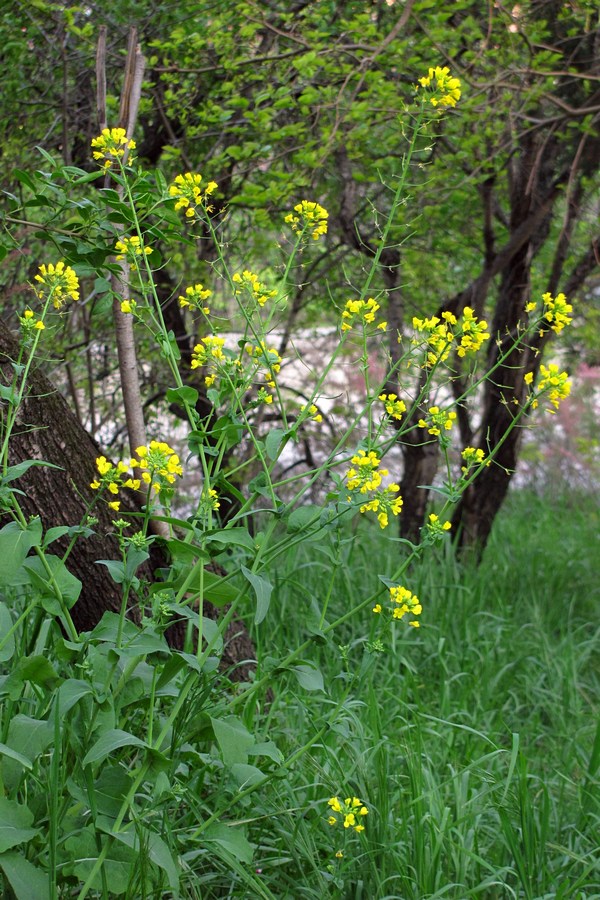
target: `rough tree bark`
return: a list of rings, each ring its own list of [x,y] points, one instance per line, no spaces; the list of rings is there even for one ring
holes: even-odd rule
[[[96,476],[95,460],[102,450],[81,425],[63,397],[54,387],[39,366],[31,370],[28,391],[21,408],[16,428],[10,443],[9,464],[14,465],[25,460],[36,459],[52,463],[60,468],[33,466],[14,484],[23,494],[18,500],[26,517],[39,516],[45,529],[62,525],[71,526],[81,523],[93,494],[89,486]],[[98,559],[119,559],[120,553],[112,522],[116,514],[104,503],[98,503],[93,512],[98,521],[92,537],[78,540],[68,560],[68,568],[82,583],[81,596],[70,613],[79,632],[91,630],[99,621],[105,611],[119,612],[122,594],[105,567],[97,564]],[[245,664],[255,659],[253,644],[242,621],[236,618],[232,622],[225,636],[225,648],[221,663],[223,668],[232,669],[231,676],[234,680],[246,680],[252,666]],[[10,385],[14,374],[11,361],[18,358],[18,343],[0,320],[0,381]],[[159,541],[152,545],[151,559],[142,572],[142,577],[151,582],[155,569],[167,565],[168,561]],[[175,626],[166,632],[171,645],[182,647],[185,628]],[[135,500],[123,494],[122,510],[136,511]],[[203,613],[216,620],[220,612],[206,602]],[[57,541],[53,548],[62,545]]]

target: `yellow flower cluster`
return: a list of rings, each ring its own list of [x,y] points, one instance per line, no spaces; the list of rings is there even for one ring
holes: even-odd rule
[[[424,88],[428,89],[426,96],[430,104],[435,107],[455,107],[461,96],[461,92],[460,87],[461,83],[458,78],[451,76],[449,68],[437,66],[435,67],[430,67],[427,75],[419,79],[419,85]]]
[[[392,483],[381,490],[382,477],[388,475],[388,470],[379,468],[381,461],[374,451],[367,452],[360,450],[351,460],[352,466],[346,474],[347,487],[350,492],[355,491],[363,495],[374,494],[360,506],[360,512],[364,514],[368,511],[376,512],[379,524],[382,529],[387,527],[389,523],[389,515],[398,516],[402,510],[403,501],[399,493],[400,488],[398,484]]]
[[[436,514],[430,514],[429,519],[425,527],[428,535],[430,539],[437,539],[443,535],[443,534],[451,529],[451,522],[449,521],[442,522]]]
[[[418,617],[421,614],[422,608],[419,598],[408,589],[401,586],[398,586],[389,588],[389,595],[390,607],[393,619],[401,619],[408,613]],[[378,602],[373,608],[373,613],[378,614],[383,614],[383,606]],[[420,627],[419,620],[413,619],[408,624],[416,628]]]
[[[149,445],[136,448],[135,452],[138,458],[131,461],[132,467],[141,469],[140,477],[142,482],[152,487],[157,493],[164,487],[172,485],[175,481],[176,476],[182,477],[183,471],[178,456],[170,446],[164,442],[152,440]]]
[[[363,801],[356,797],[346,798],[342,803],[338,797],[333,797],[327,801],[332,814],[328,818],[328,824],[334,826],[339,823],[343,824],[344,829],[353,828],[355,832],[359,833],[365,830],[361,822],[361,818],[365,817],[369,812]],[[336,817],[341,816],[340,820]]]
[[[29,333],[32,331],[36,330],[40,331],[45,329],[45,325],[41,319],[35,319],[35,314],[31,309],[27,308],[24,312],[22,316],[19,316],[19,321],[25,334]]]
[[[571,387],[567,372],[564,371],[560,372],[557,364],[550,364],[547,368],[543,363],[540,367],[541,377],[536,387],[532,406],[535,410],[539,404],[538,398],[543,395],[547,395],[548,399],[555,409],[549,411],[554,413],[559,407],[561,401],[565,399],[570,395]],[[525,374],[524,380],[527,385],[531,385],[533,380],[533,372]]]
[[[440,410],[439,406],[431,406],[428,411],[428,415],[427,419],[421,418],[418,422],[418,426],[427,429],[429,434],[436,436],[440,436],[443,430],[450,431],[457,416],[454,411]]]
[[[572,320],[571,314],[573,310],[572,305],[568,303],[566,297],[563,293],[559,293],[556,298],[552,298],[551,294],[547,291],[542,297],[544,304],[543,318],[550,324],[550,328],[557,334],[570,324]],[[544,333],[542,329],[540,336]]]
[[[396,420],[400,421],[404,412],[406,412],[406,405],[403,400],[398,399],[397,395],[393,393],[388,394],[382,393],[378,399],[383,402],[387,415]]]
[[[367,300],[348,300],[342,313],[342,320],[341,327],[343,332],[349,331],[358,323],[365,325],[374,323],[376,315],[381,306],[372,297]],[[385,330],[387,326],[387,322],[383,321],[377,324],[376,328],[380,330]]]
[[[277,290],[268,290],[265,284],[260,282],[257,275],[248,270],[244,270],[241,274],[235,273],[231,280],[235,283],[242,286],[234,291],[237,296],[241,295],[245,289],[254,301],[262,308],[267,301],[277,296]]]
[[[255,363],[258,369],[262,369],[261,374],[266,384],[259,388],[258,395],[259,402],[264,402],[268,404],[273,403],[273,396],[267,388],[274,390],[276,386],[276,376],[280,372],[282,359],[277,351],[273,348],[267,348],[265,342],[261,341],[258,345],[246,344],[245,351]]]
[[[51,298],[55,308],[60,309],[68,299],[75,301],[79,300],[79,281],[75,272],[70,266],[66,266],[62,260],[55,264],[41,265],[38,273],[34,277],[38,285],[33,287],[38,298],[42,301]]]
[[[457,355],[463,359],[467,354],[477,352],[485,341],[490,338],[485,320],[477,320],[471,307],[465,307],[460,325],[455,315],[449,311],[442,312],[441,317],[435,316],[428,318],[413,317],[412,323],[416,334],[412,341],[415,346],[424,343],[428,347],[426,365],[435,366],[445,361],[449,355],[451,350],[455,345]]]
[[[197,284],[186,288],[185,294],[178,297],[179,304],[181,308],[189,308],[198,310],[206,315],[210,315],[210,309],[203,304],[211,295],[211,291],[207,289],[201,284]]]
[[[103,455],[96,459],[96,467],[99,476],[89,486],[94,490],[105,489],[116,498],[121,488],[126,488],[137,491],[140,487],[140,480],[130,477],[128,473],[130,468],[134,467],[135,459],[128,462],[120,461],[115,465],[109,462]],[[120,508],[120,501],[116,500],[109,501],[108,506],[113,510],[118,512]]]
[[[218,187],[217,183],[213,181],[208,182],[203,188],[202,183],[203,179],[199,173],[187,173],[177,175],[174,181],[169,187],[169,195],[176,199],[175,210],[185,209],[185,216],[192,219],[197,213],[198,208],[202,209],[208,213],[212,212],[212,207],[207,204],[208,199]]]
[[[302,406],[300,410],[300,416],[307,414],[306,418],[309,418],[319,424],[323,422],[323,417],[318,408],[315,404],[311,404]]]
[[[290,214],[285,217],[284,221],[292,226],[293,231],[301,235],[305,230],[312,230],[312,238],[317,241],[320,236],[327,233],[328,225],[328,212],[321,206],[315,202],[303,200],[294,207],[294,212],[299,215]]]
[[[117,254],[115,258],[117,261],[125,259],[129,261],[131,269],[134,270],[138,267],[139,260],[142,256],[152,254],[152,248],[148,246],[144,246],[141,241],[139,236],[136,235],[132,236],[125,236],[116,242],[115,247]]]
[[[214,365],[225,361],[225,355],[222,350],[225,344],[225,338],[221,338],[214,334],[209,334],[207,337],[203,338],[200,344],[196,344],[192,352],[192,356],[191,369],[199,369],[201,366]],[[214,380],[214,376],[210,383],[211,385]]]
[[[476,449],[472,447],[467,447],[461,452],[461,456],[466,465],[462,467],[462,473],[467,473],[472,467],[479,466],[485,461],[485,454],[482,448]],[[488,466],[492,463],[490,459],[486,463]]]
[[[123,161],[126,151],[130,151],[136,149],[136,143],[127,137],[125,129],[121,128],[115,128],[111,129],[105,128],[100,135],[92,140],[91,145],[93,149],[93,158],[98,161],[103,161],[103,169],[109,169],[115,161]],[[132,161],[131,154],[128,161]]]
[[[485,341],[489,339],[490,335],[487,331],[487,323],[481,319],[479,322],[470,307],[464,308],[460,332],[457,337],[460,337],[460,342],[457,347],[457,355],[462,358],[468,354],[477,352]]]
[[[176,476],[181,476],[183,472],[178,456],[166,443],[152,440],[148,446],[141,446],[135,449],[136,457],[126,461],[119,461],[116,465],[108,461],[104,455],[96,458],[96,468],[99,476],[89,485],[94,490],[105,489],[116,498],[121,488],[139,490],[142,484],[150,485],[157,493],[164,488],[173,484]],[[118,512],[120,508],[120,501],[116,499],[107,503],[111,509]],[[137,468],[141,470],[139,478],[133,477],[128,472]]]

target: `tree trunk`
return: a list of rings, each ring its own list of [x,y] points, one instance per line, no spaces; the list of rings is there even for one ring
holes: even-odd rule
[[[96,496],[89,486],[97,475],[95,461],[101,450],[79,422],[64,399],[39,367],[32,367],[28,383],[28,390],[20,409],[17,427],[10,440],[9,463],[13,465],[29,459],[42,460],[61,467],[32,466],[14,485],[24,494],[18,498],[25,517],[40,516],[45,532],[51,527],[77,525],[84,520],[87,506]],[[119,612],[121,604],[121,589],[111,578],[107,568],[96,563],[102,559],[120,559],[120,552],[112,523],[116,515],[103,501],[94,507],[93,514],[97,520],[92,537],[78,539],[67,563],[69,569],[82,583],[81,595],[70,613],[78,632],[94,629],[105,611]],[[231,676],[235,681],[247,679],[255,651],[243,621],[234,618],[225,636],[225,646],[221,667],[232,669]],[[3,384],[11,384],[14,374],[11,360],[18,359],[18,343],[5,325],[0,322],[0,378]],[[139,575],[152,582],[154,570],[169,563],[158,541],[152,545],[151,558]],[[182,647],[186,628],[175,625],[165,634],[172,645]],[[133,495],[123,494],[121,509],[125,512],[139,511]],[[216,620],[221,613],[205,602],[205,614]],[[52,545],[53,552],[64,552],[67,545],[64,538]]]

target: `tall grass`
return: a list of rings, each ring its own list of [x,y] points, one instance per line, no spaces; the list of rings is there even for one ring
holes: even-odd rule
[[[525,492],[513,495],[499,518],[481,567],[456,562],[449,552],[414,569],[408,578],[425,606],[419,631],[398,624],[381,653],[373,645],[377,617],[366,613],[364,634],[340,634],[341,650],[314,641],[328,694],[303,692],[283,675],[264,724],[265,737],[273,733],[286,756],[294,751],[296,735],[318,733],[329,716],[329,724],[298,770],[275,783],[248,808],[254,840],[259,844],[252,887],[215,872],[203,896],[241,896],[373,898],[588,898],[600,896],[600,832],[598,690],[598,504],[594,497],[541,497]],[[301,642],[322,601],[335,560],[316,542],[278,572],[279,629],[269,628],[268,639],[276,652]],[[391,569],[374,531],[366,529],[339,551],[348,561],[350,575],[336,577],[329,609],[332,618],[376,586],[378,574]],[[326,800],[334,794],[360,796],[369,806],[366,831],[360,835],[327,825]],[[265,633],[257,634],[263,653],[268,653]]]

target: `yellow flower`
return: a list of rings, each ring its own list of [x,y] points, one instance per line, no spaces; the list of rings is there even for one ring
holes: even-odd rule
[[[45,329],[44,322],[40,319],[36,320],[34,313],[31,309],[27,308],[19,318],[19,321],[26,336],[34,330],[40,331]]]
[[[357,818],[358,815],[361,819],[369,813],[368,809],[358,797],[346,798],[342,804],[338,797],[333,797],[328,801],[328,805],[333,812],[341,816],[340,820],[336,819],[336,815],[330,815],[327,821],[332,826],[337,825],[339,820],[342,823],[344,828],[352,828],[358,833],[365,831],[364,827]]]
[[[438,67],[430,67],[427,75],[419,79],[419,86],[426,89],[426,95],[430,104],[435,107],[454,107],[461,96],[461,92],[460,87],[461,83],[459,79],[451,76],[449,68],[437,66]]]
[[[443,430],[449,431],[458,415],[453,411],[448,411],[440,410],[438,406],[433,406],[429,408],[429,414],[427,420],[421,418],[418,422],[418,426],[427,429],[429,434],[436,436],[441,436]]]
[[[115,249],[117,251],[116,260],[120,260],[127,259],[130,263],[131,270],[135,270],[138,266],[140,257],[151,254],[153,249],[148,246],[144,246],[138,235],[126,236],[116,242]]]
[[[125,129],[121,128],[115,128],[111,129],[105,128],[100,135],[92,140],[91,145],[93,149],[93,158],[98,161],[103,161],[103,169],[109,169],[115,161],[123,161],[126,151],[130,151],[136,148],[135,142],[127,137]],[[129,162],[133,159],[132,155],[129,155]]]
[[[540,367],[541,378],[536,388],[536,395],[546,394],[550,402],[555,409],[558,409],[561,401],[570,395],[571,385],[566,371],[560,372],[556,364],[550,364],[547,368],[543,363]]]
[[[573,310],[572,305],[568,303],[564,294],[560,292],[556,298],[552,298],[551,294],[548,292],[543,294],[544,308],[543,317],[550,324],[550,328],[557,334],[570,324],[572,320],[571,314]]]
[[[203,179],[199,173],[178,174],[169,188],[169,195],[176,199],[175,210],[185,209],[185,215],[188,219],[198,215],[198,208],[208,213],[212,212],[212,207],[206,203],[208,199],[218,187],[216,182],[210,181],[203,188],[202,183]]]
[[[244,291],[251,297],[252,301],[257,303],[260,307],[264,306],[266,302],[274,298],[277,294],[277,290],[268,290],[266,285],[260,282],[258,276],[254,273],[247,269],[240,273],[235,273],[232,278],[232,281],[241,287],[235,289],[236,296],[240,296]]]
[[[75,301],[79,300],[79,282],[76,274],[70,266],[66,266],[62,260],[55,264],[41,265],[38,273],[34,277],[39,284],[33,288],[37,296],[41,301],[51,298],[55,308],[60,309],[68,299]]]
[[[374,323],[376,314],[379,310],[380,306],[373,297],[366,300],[348,300],[345,305],[342,316],[341,328],[343,332],[351,331],[355,324],[360,324],[364,327]],[[382,325],[385,330],[387,323],[383,322],[376,326],[378,329]]]
[[[204,301],[208,299],[211,295],[211,291],[204,288],[202,284],[197,284],[186,288],[185,295],[178,296],[179,304],[182,308],[190,308],[202,311],[205,315],[209,315],[210,309],[204,305]]]
[[[398,399],[397,395],[393,393],[388,394],[382,393],[378,399],[384,403],[386,413],[392,418],[398,421],[402,420],[402,416],[406,409],[404,401]]]
[[[303,234],[305,230],[311,231],[313,240],[318,240],[320,236],[327,233],[328,225],[328,212],[321,206],[317,203],[310,201],[303,200],[294,207],[294,211],[297,215],[290,214],[285,217],[284,221],[292,226],[293,231],[298,234]]]
[[[407,613],[414,616],[419,616],[422,611],[422,606],[419,598],[408,589],[402,586],[398,586],[389,588],[390,601],[392,605],[392,617],[395,619],[402,619]],[[414,621],[408,623],[416,627]]]

